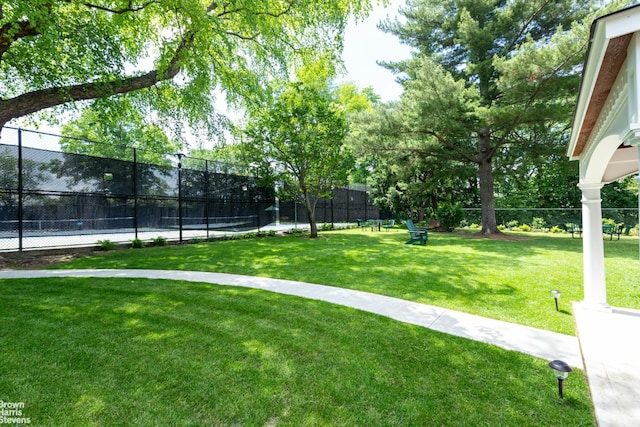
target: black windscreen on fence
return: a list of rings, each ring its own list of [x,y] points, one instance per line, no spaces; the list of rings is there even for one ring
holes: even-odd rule
[[[236,174],[233,167],[216,162],[182,156],[160,165],[136,161],[138,152],[130,148],[131,160],[122,160],[36,148],[43,137],[51,139],[52,135],[5,127],[0,148],[0,250],[97,244],[98,239],[121,241],[116,235],[138,236],[142,233],[168,234],[175,232],[178,239],[207,238],[218,231],[233,232],[257,229],[278,220],[294,223],[308,222],[306,210],[300,204],[291,202],[276,203],[273,190],[259,186],[255,176]],[[316,216],[318,222],[354,222],[359,218],[377,219],[379,214],[365,191],[336,188],[333,199],[317,201]]]

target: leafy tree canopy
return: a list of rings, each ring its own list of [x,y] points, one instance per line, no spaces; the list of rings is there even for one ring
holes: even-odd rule
[[[564,127],[570,121],[580,77],[580,69],[588,41],[589,24],[597,16],[619,7],[622,2],[611,2],[603,9],[595,0],[409,0],[406,7],[401,10],[407,21],[385,23],[383,27],[414,48],[414,57],[406,61],[386,64],[389,68],[405,73],[404,90],[395,126],[402,135],[400,148],[417,154],[470,162],[477,165],[482,212],[482,233],[487,234],[498,233],[495,214],[493,162],[506,146],[525,148],[519,135],[532,132],[527,128],[544,126],[554,130]]]
[[[125,109],[127,113],[123,115],[119,107],[127,100],[114,104],[108,99],[98,101],[96,107],[84,109],[79,118],[64,125],[61,129],[63,137],[60,142],[61,148],[66,152],[133,161],[133,147],[137,150],[136,161],[141,162],[152,163],[161,165],[169,163],[169,157],[181,151],[181,144],[175,140],[171,140],[159,126],[149,122],[147,117],[134,108]]]
[[[468,163],[424,154],[421,147],[412,133],[404,133],[401,127],[403,122],[408,117],[393,103],[375,105],[373,109],[350,115],[350,133],[347,141],[350,147],[358,157],[357,166],[352,175],[354,182],[366,182],[370,188],[370,194],[376,206],[389,211],[402,218],[412,218],[420,221],[435,217],[440,202],[448,201],[452,202],[457,201],[468,207],[476,205],[477,191],[477,173]]]
[[[214,89],[222,90],[230,103],[259,104],[264,94],[264,82],[275,75],[286,76],[291,67],[307,61],[311,52],[340,50],[343,30],[350,16],[363,17],[370,9],[370,0],[262,0],[213,1],[209,0],[63,0],[19,0],[10,2],[0,1],[0,128],[12,119],[75,102],[128,94],[128,101],[142,111],[152,108],[165,120],[165,128],[174,129],[177,122],[214,131],[219,123],[214,111]]]
[[[372,110],[373,106],[379,103],[380,99],[372,87],[367,87],[361,90],[360,90],[352,83],[344,83],[337,88],[337,95],[339,103],[343,105],[348,113]]]
[[[346,184],[348,173],[352,164],[352,156],[343,144],[348,131],[348,126],[345,108],[338,103],[337,97],[331,87],[329,78],[333,76],[331,62],[322,59],[299,72],[297,81],[283,84],[273,101],[265,108],[253,112],[244,132],[246,137],[244,142],[249,156],[261,164],[271,166],[277,178],[285,184],[281,195],[299,200],[304,204],[308,214],[312,237],[317,237],[317,227],[315,221],[315,206],[318,198],[330,195],[333,186]]]

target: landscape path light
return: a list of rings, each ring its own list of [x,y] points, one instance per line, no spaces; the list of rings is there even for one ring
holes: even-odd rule
[[[561,293],[559,290],[552,290],[551,293],[554,299],[556,308],[556,311],[559,311],[558,301],[560,297]]]
[[[554,373],[558,381],[558,390],[560,398],[563,398],[563,381],[567,378],[568,374],[572,371],[571,367],[565,362],[560,360],[554,360],[549,363],[549,365],[554,371]]]

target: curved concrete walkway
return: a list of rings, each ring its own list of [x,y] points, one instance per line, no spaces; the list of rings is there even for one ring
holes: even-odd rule
[[[482,317],[432,306],[360,291],[294,281],[219,273],[166,270],[137,270],[133,269],[107,270],[22,270],[0,271],[0,279],[60,277],[107,277],[140,278],[179,280],[252,288],[338,304],[381,315],[403,322],[462,337],[495,345],[508,350],[516,351],[549,360],[558,359],[563,360],[572,366],[582,369],[583,365],[579,343],[576,337]]]

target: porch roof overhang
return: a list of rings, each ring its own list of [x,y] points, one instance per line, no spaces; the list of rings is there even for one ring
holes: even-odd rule
[[[580,160],[580,180],[582,184],[608,183],[638,172],[638,149],[629,149],[633,146],[640,145],[640,116],[639,112],[640,96],[640,5],[636,5],[599,18],[592,23],[589,46],[583,69],[582,77],[567,154],[571,160]]]

